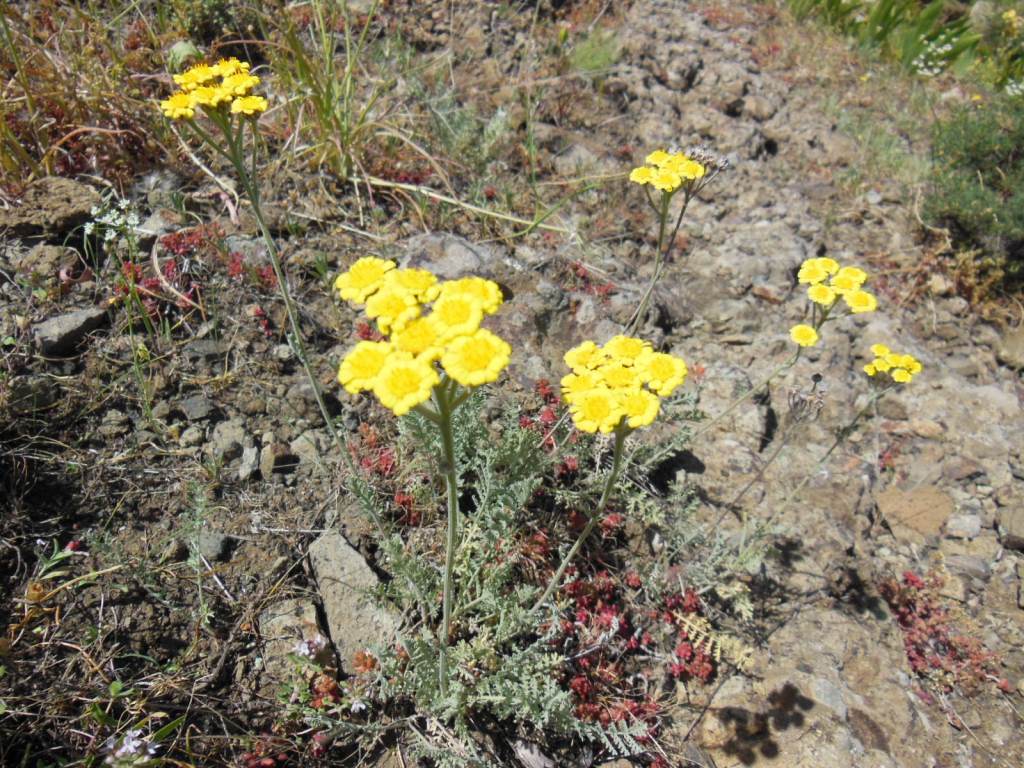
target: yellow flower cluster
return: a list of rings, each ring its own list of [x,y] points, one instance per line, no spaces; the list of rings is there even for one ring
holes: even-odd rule
[[[1003,12],[1002,17],[1008,31],[1011,36],[1016,36],[1020,31],[1022,24],[1020,17],[1014,9],[1010,9]]]
[[[561,379],[563,396],[569,407],[575,425],[582,431],[609,433],[623,426],[634,429],[652,424],[660,409],[660,397],[668,396],[685,381],[688,369],[682,359],[669,354],[655,352],[647,341],[618,334],[601,347],[592,341],[586,341],[568,351],[563,359],[573,372]]]
[[[479,326],[484,317],[497,311],[503,300],[500,287],[492,281],[476,276],[440,282],[434,274],[424,269],[399,269],[393,261],[372,257],[357,259],[348,270],[337,277],[334,286],[342,299],[365,307],[367,314],[389,338],[383,341],[361,341],[343,358],[338,375],[339,383],[351,394],[371,390],[383,405],[400,417],[429,399],[433,388],[442,381],[434,363],[439,362],[447,377],[466,387],[474,387],[494,381],[510,362],[511,348],[502,338]],[[423,313],[429,303],[431,311]]]
[[[249,73],[250,65],[233,57],[220,60],[215,65],[198,64],[181,74],[172,77],[181,90],[159,103],[166,117],[173,119],[193,119],[197,106],[213,110],[230,103],[230,113],[251,116],[260,114],[267,109],[268,103],[264,97],[251,95],[251,90],[260,83],[260,78]]]
[[[633,169],[629,177],[630,181],[643,185],[648,184],[663,192],[672,193],[684,184],[694,182],[706,175],[707,171],[705,166],[681,152],[671,153],[657,149],[645,158],[645,165]]]
[[[808,284],[808,297],[811,301],[829,309],[840,296],[852,313],[863,313],[875,311],[877,307],[877,297],[861,288],[868,279],[868,274],[858,267],[842,267],[833,259],[825,257],[807,259],[803,262],[798,273],[798,281],[802,284]]]
[[[922,366],[920,362],[910,354],[895,354],[884,344],[874,344],[870,349],[875,358],[872,362],[865,365],[863,369],[866,374],[873,377],[880,373],[885,373],[896,383],[909,383],[915,375],[921,372]]]

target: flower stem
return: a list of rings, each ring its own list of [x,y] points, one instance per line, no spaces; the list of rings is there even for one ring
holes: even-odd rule
[[[443,578],[443,612],[442,625],[439,638],[439,680],[441,695],[446,696],[448,687],[448,647],[451,618],[453,561],[457,542],[459,522],[458,507],[458,476],[456,464],[452,421],[453,403],[455,399],[455,392],[446,392],[443,382],[435,390],[439,416],[439,427],[441,432],[443,453],[443,468],[446,480],[447,496],[447,533],[445,563]]]
[[[622,466],[624,441],[629,429],[621,426],[615,431],[615,438],[612,468],[607,478],[603,492],[596,509],[578,538],[561,563],[549,582],[544,592],[531,609],[531,613],[537,611],[548,599],[560,582],[565,571],[593,530],[600,521],[602,514],[620,473]]]

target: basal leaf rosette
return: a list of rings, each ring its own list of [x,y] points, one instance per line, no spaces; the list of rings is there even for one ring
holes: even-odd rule
[[[215,64],[198,64],[172,78],[180,90],[158,104],[165,116],[173,120],[193,120],[197,109],[205,110],[214,119],[235,115],[246,117],[256,117],[267,109],[268,103],[264,97],[252,93],[253,88],[260,84],[260,78],[250,73],[250,64],[233,57],[228,59],[222,59]]]
[[[660,411],[661,398],[669,396],[685,381],[688,368],[680,357],[654,351],[648,341],[618,334],[601,347],[592,341],[585,341],[569,350],[563,358],[572,372],[563,377],[561,382],[563,397],[568,404],[573,421],[577,428],[588,433],[607,433],[633,430],[652,424]]]
[[[855,314],[862,314],[876,311],[878,304],[877,296],[863,288],[869,277],[868,273],[856,266],[843,266],[834,259],[827,257],[816,257],[805,260],[801,265],[797,275],[798,283],[807,286],[807,297],[811,303],[812,313],[811,323],[794,325],[790,330],[790,339],[800,347],[814,347],[820,339],[819,331],[826,322]],[[843,307],[848,311],[841,315],[833,314],[838,307]]]
[[[439,393],[445,400],[445,407],[456,407],[461,400],[456,388],[470,389],[495,381],[508,365],[512,347],[492,331],[479,327],[486,316],[497,311],[503,301],[500,287],[492,281],[476,276],[441,282],[428,269],[398,268],[393,261],[370,256],[358,259],[335,280],[334,286],[340,298],[365,308],[367,316],[374,321],[383,337],[381,341],[360,341],[342,360],[338,374],[339,383],[352,395],[371,390],[380,402],[399,417],[422,405]]]
[[[911,382],[915,376],[923,370],[922,364],[910,354],[893,352],[889,347],[883,344],[873,344],[870,349],[874,359],[863,367],[864,372],[871,377],[886,377],[899,384],[906,384]]]

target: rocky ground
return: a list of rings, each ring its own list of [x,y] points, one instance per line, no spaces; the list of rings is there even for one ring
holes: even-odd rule
[[[792,351],[787,331],[808,309],[794,275],[802,260],[820,254],[868,269],[882,301],[879,312],[829,326],[822,343],[772,385],[769,396],[740,408],[695,440],[673,471],[700,490],[702,518],[731,529],[742,515],[771,522],[783,553],[751,578],[758,597],[750,641],[758,646],[751,674],[722,674],[710,688],[679,691],[663,737],[670,764],[817,766],[1015,766],[1024,762],[1020,733],[1024,672],[1024,414],[1024,334],[980,316],[941,269],[941,247],[916,219],[913,197],[882,176],[851,189],[840,177],[863,160],[863,147],[837,129],[828,98],[861,92],[857,69],[816,67],[816,55],[843,56],[842,50],[787,43],[794,30],[765,5],[641,1],[605,19],[623,44],[617,65],[563,122],[532,126],[550,178],[619,174],[653,147],[703,142],[730,160],[730,167],[691,207],[643,334],[703,369],[700,407],[713,416]],[[357,590],[375,585],[373,533],[341,491],[341,462],[282,330],[284,318],[272,288],[215,280],[212,252],[195,252],[196,280],[207,277],[206,317],[191,315],[139,365],[138,333],[131,334],[103,276],[78,270],[79,230],[100,196],[86,180],[42,180],[0,213],[5,378],[0,379],[5,457],[4,593],[13,628],[0,658],[24,703],[118,658],[120,676],[170,662],[153,697],[189,689],[208,726],[271,711],[296,641],[329,636],[345,667],[357,651],[394,629],[397,618],[358,601]],[[495,329],[514,344],[509,390],[527,392],[538,378],[559,379],[563,350],[584,338],[606,339],[627,323],[652,270],[652,226],[638,196],[616,179],[575,199],[550,221],[577,234],[539,233],[494,241],[461,217],[448,233],[393,226],[370,238],[327,224],[276,230],[300,304],[315,369],[332,395],[329,405],[353,434],[369,412],[333,387],[335,365],[349,344],[355,313],[332,299],[315,265],[334,273],[368,250],[451,277],[473,272],[499,280],[509,297]],[[880,586],[909,572],[943,574],[937,593],[963,632],[996,656],[991,678],[936,691],[913,673],[901,628]],[[79,539],[99,563],[123,563],[114,580],[71,599],[60,615],[34,615],[20,598],[45,545]],[[516,59],[484,55],[471,34],[450,36],[449,18],[424,12],[408,33],[425,49],[453,48],[466,95],[485,115],[509,96],[499,84]],[[877,341],[917,355],[925,370],[911,385],[885,397],[833,451],[836,434],[868,401],[869,385],[860,368]],[[254,269],[266,265],[252,222],[207,206],[229,243]],[[156,183],[135,190],[148,240],[181,227]],[[799,421],[790,414],[791,391],[809,392],[818,373],[824,406],[816,420]],[[566,277],[577,260],[615,287],[608,297]],[[514,52],[528,26],[492,26],[485,40]],[[303,195],[277,191],[279,208],[322,217]],[[48,736],[9,719],[10,733],[48,749]],[[92,631],[103,636],[92,657],[70,653]],[[195,570],[210,575],[195,602]],[[139,397],[140,375],[151,396]],[[198,630],[197,609],[210,619]]]

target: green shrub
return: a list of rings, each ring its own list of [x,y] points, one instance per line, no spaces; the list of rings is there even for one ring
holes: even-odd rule
[[[977,247],[1005,261],[1008,274],[1020,279],[1024,265],[1024,99],[1007,98],[962,109],[936,126],[934,134],[934,163],[931,189],[925,204],[925,214],[931,221],[948,226],[961,246]]]

